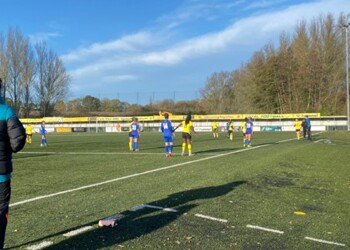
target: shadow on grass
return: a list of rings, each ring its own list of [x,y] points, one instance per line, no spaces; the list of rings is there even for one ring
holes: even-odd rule
[[[236,181],[221,185],[189,190],[172,194],[163,199],[148,203],[148,205],[176,209],[178,212],[169,212],[146,208],[134,212],[128,211],[120,212],[126,216],[118,220],[118,225],[114,228],[96,228],[92,230],[64,240],[54,245],[44,248],[49,250],[60,249],[96,249],[115,246],[151,233],[170,224],[178,218],[192,209],[197,206],[194,202],[197,200],[215,198],[226,194],[232,191],[237,187],[247,182],[245,181]],[[11,247],[13,248],[39,242],[43,240],[48,240],[52,237],[59,236],[67,232],[76,229],[74,228],[64,232],[60,232],[34,241],[25,243],[21,245]],[[98,221],[94,221],[85,225],[79,227],[88,226],[96,226]]]

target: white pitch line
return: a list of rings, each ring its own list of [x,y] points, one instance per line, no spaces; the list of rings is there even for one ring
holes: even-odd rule
[[[320,139],[316,141],[313,142],[315,143],[322,142],[320,141],[325,141],[327,139]]]
[[[161,171],[181,166],[190,164],[207,160],[225,156],[242,152],[268,146],[270,144],[264,144],[266,145],[262,145],[250,148],[247,148],[235,151],[217,155],[207,157],[182,163],[172,165],[139,173],[137,173],[130,175],[117,178],[101,182],[88,185],[76,188],[63,191],[47,195],[40,196],[33,198],[10,204],[10,207],[12,207],[27,203],[28,203],[39,200],[56,196],[69,193],[86,189],[99,186],[110,183],[127,179],[144,175]]]
[[[147,207],[148,208],[161,210],[171,212],[178,212],[178,211],[174,209],[161,207],[159,206],[149,205],[145,204],[144,206],[143,204],[143,207]]]
[[[129,211],[134,212],[135,212],[144,208],[144,205],[140,205],[135,207],[134,207],[130,209],[129,210]]]
[[[75,230],[73,230],[67,233],[63,234],[63,236],[67,237],[71,237],[82,233],[86,231],[90,230],[94,227],[90,226],[84,226],[86,227],[79,228]]]
[[[333,242],[320,239],[318,239],[310,237],[306,237],[303,239],[305,239],[317,242],[328,244],[334,245],[343,246],[345,247],[346,245],[342,243]]]
[[[247,224],[249,225],[245,226],[249,228],[256,229],[266,231],[280,234],[284,234],[284,232],[279,230],[272,229],[258,226],[252,225]]]
[[[282,143],[292,141],[297,139],[295,138],[290,138],[292,139],[288,139],[276,142],[277,143]]]
[[[30,246],[25,249],[32,250],[37,250],[44,249],[44,248],[49,246],[53,244],[53,242],[49,241],[44,241],[39,244]]]
[[[121,219],[125,217],[125,215],[120,213],[119,213],[112,215],[105,218],[102,219],[104,220],[114,220]]]
[[[223,219],[222,219],[214,217],[208,216],[201,214],[195,214],[196,217],[198,217],[206,219],[220,222],[227,223],[228,221],[229,220]]]
[[[239,150],[207,157],[190,161],[185,162],[172,165],[143,172],[133,174],[126,176],[120,177],[113,179],[101,182],[75,188],[55,193],[40,196],[25,200],[10,204],[10,207],[12,207],[28,203],[35,201],[52,197],[69,193],[86,189],[103,185],[123,180],[131,178],[158,172],[181,166],[199,162],[217,158],[225,156],[239,153],[260,148],[273,145],[274,144],[263,144],[265,145],[261,145],[249,148],[246,148]],[[293,140],[295,140],[295,137],[294,139],[285,140],[282,142]]]
[[[24,152],[19,152],[16,154],[37,154],[46,155],[44,154],[51,155],[74,155],[132,155],[133,153],[131,152],[57,152],[53,151],[33,152],[28,151]],[[138,155],[162,155],[165,153],[150,153],[140,152],[136,152],[133,154]]]
[[[60,152],[48,151],[38,152],[28,151],[24,152],[22,151],[17,153],[17,154],[34,155],[40,155],[40,157],[51,155],[127,155],[131,156],[144,155],[164,155],[164,153],[154,153],[148,152],[150,153],[144,152],[134,152],[136,153],[130,152]],[[209,156],[216,155],[218,154],[212,153],[202,153],[199,155],[204,156]],[[26,160],[25,158],[14,158],[13,160],[15,161]],[[172,155],[180,155],[180,153],[172,153]]]

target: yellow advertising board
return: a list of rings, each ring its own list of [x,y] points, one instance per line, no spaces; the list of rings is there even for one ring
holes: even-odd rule
[[[303,118],[307,116],[308,116],[311,118],[318,118],[320,117],[320,113],[292,113],[290,114],[245,114],[244,117],[251,117],[254,119],[280,119]]]
[[[118,121],[118,118],[116,117],[96,117],[96,122],[114,122]]]
[[[195,121],[232,120],[242,120],[246,117],[250,117],[254,120],[259,119],[288,119],[303,118],[307,116],[311,118],[319,118],[321,117],[320,113],[291,113],[289,114],[221,114],[199,115],[193,114],[191,119]],[[130,122],[132,119],[132,117],[45,117],[43,118],[21,118],[20,121],[25,124],[30,124],[41,123],[43,120],[47,123],[85,123],[108,122]],[[153,116],[137,116],[139,122],[143,122],[160,121],[165,118],[161,115],[155,115]],[[185,119],[187,115],[174,115],[170,114],[169,119],[173,121],[180,121]]]
[[[94,121],[99,122],[114,122],[131,121],[132,119],[132,117],[96,117],[95,116]],[[90,120],[91,122],[91,119]]]
[[[320,117],[320,113],[293,113],[289,114],[224,114],[204,115],[193,115],[193,120],[242,120],[246,118],[244,117],[250,117],[253,119],[289,119],[302,118],[306,116],[308,116],[311,118],[318,118]]]
[[[137,118],[139,122],[152,121],[154,121],[154,117],[152,116],[138,116]]]
[[[59,127],[54,130],[58,133],[67,133],[71,132],[71,128],[67,127]]]
[[[68,123],[81,122],[89,122],[89,117],[64,117],[62,120],[62,122]]]
[[[45,121],[45,123],[61,123],[63,121],[63,117],[45,117],[41,120]]]
[[[20,118],[20,121],[25,124],[31,124],[40,123],[44,120],[41,118]]]
[[[245,118],[244,114],[215,114],[213,115],[193,115],[193,120],[236,120],[243,119]]]

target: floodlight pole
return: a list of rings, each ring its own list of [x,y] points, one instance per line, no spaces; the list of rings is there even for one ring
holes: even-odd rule
[[[341,27],[345,29],[346,43],[346,51],[345,49],[346,57],[346,88],[347,106],[347,110],[346,108],[347,114],[346,113],[347,118],[347,130],[350,131],[350,116],[349,109],[350,105],[349,96],[349,41],[348,43],[349,38],[349,34],[348,34],[350,23],[346,24],[343,24]]]

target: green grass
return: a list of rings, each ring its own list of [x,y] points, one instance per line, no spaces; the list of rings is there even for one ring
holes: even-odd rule
[[[236,133],[233,141],[229,141],[223,133],[219,139],[214,139],[210,133],[202,133],[193,137],[193,151],[195,155],[191,157],[181,157],[181,133],[176,134],[174,156],[169,159],[164,156],[162,137],[160,133],[142,133],[139,152],[130,153],[127,146],[128,138],[126,133],[118,134],[49,134],[47,147],[40,147],[39,136],[35,134],[33,144],[26,146],[23,152],[14,156],[14,173],[12,181],[12,195],[9,221],[5,245],[8,249],[22,249],[45,242],[54,242],[47,249],[257,249],[345,249],[349,247],[350,167],[350,132],[327,132],[315,136],[313,141],[303,140],[292,140],[281,142],[295,137],[293,132],[256,132],[253,139],[253,148],[243,151],[242,134]],[[126,216],[118,221],[118,226],[113,228],[101,228],[97,226],[98,220],[117,213],[122,213]],[[141,204],[145,204],[176,209],[176,213],[146,208],[133,212],[128,210]],[[73,237],[66,238],[63,234],[85,226],[93,226],[90,230]],[[345,247],[306,240],[305,236],[345,244]],[[280,234],[250,228],[246,225],[254,225],[285,232]],[[195,214],[199,214],[227,220],[227,223],[200,218]],[[115,181],[78,190],[73,190],[109,180]],[[306,216],[295,215],[294,211],[304,211]],[[314,142],[322,138],[328,141]],[[29,200],[37,197],[43,198],[35,200]]]

